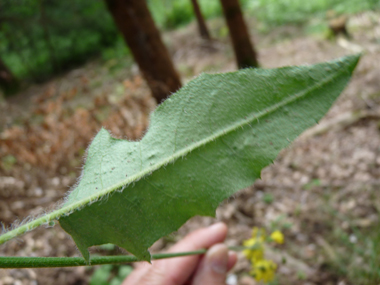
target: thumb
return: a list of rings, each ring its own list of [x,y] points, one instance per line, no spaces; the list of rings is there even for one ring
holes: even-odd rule
[[[197,270],[193,279],[192,285],[206,284],[213,285],[220,285],[225,284],[226,275],[228,270],[228,248],[223,244],[216,244],[208,250]]]

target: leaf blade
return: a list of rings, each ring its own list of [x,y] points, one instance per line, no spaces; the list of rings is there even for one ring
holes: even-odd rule
[[[114,243],[126,249],[142,260],[151,260],[147,249],[155,240],[173,231],[194,215],[213,215],[219,203],[237,191],[252,184],[259,175],[262,168],[271,163],[281,149],[285,147],[305,129],[318,121],[331,105],[347,83],[359,57],[353,56],[331,62],[313,66],[291,67],[269,70],[254,69],[225,74],[204,75],[194,80],[157,108],[152,116],[150,130],[140,142],[128,142],[112,138],[107,131],[101,130],[90,146],[82,180],[76,189],[70,195],[66,206],[81,204],[88,205],[59,219],[61,226],[72,235],[84,257],[89,260],[87,247],[105,243]],[[261,96],[252,97],[252,90]]]

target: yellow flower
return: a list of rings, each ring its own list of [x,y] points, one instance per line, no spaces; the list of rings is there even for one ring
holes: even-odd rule
[[[243,250],[243,254],[245,255],[247,259],[251,260],[253,262],[263,259],[264,255],[264,248],[261,241],[256,238],[252,238],[247,240],[246,239],[243,243],[243,246],[248,247],[250,247],[250,249],[247,249]]]
[[[262,259],[262,260],[257,261],[253,264],[252,269],[249,273],[258,281],[262,281],[266,283],[272,281],[273,281],[275,273],[277,266],[274,262],[270,260],[266,260]]]
[[[268,238],[266,234],[265,229],[254,227],[252,231],[252,238],[244,241],[243,245],[249,249],[243,250],[244,255],[251,261],[252,267],[250,274],[258,281],[262,281],[266,283],[270,282],[274,279],[277,266],[273,261],[264,259],[264,244],[269,241],[274,241],[278,243],[284,243],[284,238],[283,234],[279,231],[274,231]]]
[[[279,244],[283,244],[284,242],[284,236],[281,231],[276,230],[278,231],[274,231],[270,236],[270,238],[274,241]]]
[[[262,243],[265,239],[266,235],[265,229],[261,228],[254,227],[252,230],[252,237],[255,238],[259,239]]]
[[[246,247],[250,247],[250,249],[243,250],[244,255],[252,262],[255,262],[264,258],[264,247],[263,245],[265,241],[266,236],[265,229],[254,227],[252,231],[252,238],[249,239],[244,241],[243,244]]]

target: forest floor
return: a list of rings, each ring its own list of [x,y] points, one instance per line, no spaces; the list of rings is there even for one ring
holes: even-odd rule
[[[262,171],[262,178],[252,186],[239,192],[218,208],[216,217],[193,217],[177,232],[157,242],[152,248],[152,252],[161,251],[190,231],[222,220],[229,225],[228,245],[239,245],[250,236],[252,227],[279,228],[285,233],[286,244],[273,248],[268,246],[267,255],[278,263],[277,284],[380,284],[379,264],[380,234],[372,229],[378,229],[380,212],[380,196],[376,195],[380,188],[380,20],[379,13],[368,12],[351,17],[348,25],[353,38],[328,40],[321,36],[304,35],[298,27],[279,27],[266,35],[254,34],[253,39],[257,44],[260,64],[265,68],[315,63],[362,51],[364,54],[349,85],[320,124],[305,132],[289,147],[281,152],[275,163]],[[102,125],[116,136],[135,140],[141,138],[149,123],[149,115],[156,105],[136,67],[127,61],[98,61],[90,63],[41,85],[32,86],[8,100],[0,102],[0,219],[7,228],[17,219],[23,220],[54,208],[78,177],[85,149]],[[202,72],[217,72],[236,70],[233,53],[226,37],[209,43],[196,38],[196,26],[192,24],[185,28],[164,34],[164,39],[170,50],[176,66],[185,82]],[[60,227],[38,228],[0,247],[0,255],[35,256],[80,256],[73,241]],[[80,267],[76,268],[0,270],[0,285],[17,284],[88,284],[94,268]],[[258,284],[248,275],[249,264],[240,253],[238,263],[231,273],[241,285]],[[215,38],[223,31],[221,22],[216,20],[209,23]],[[107,253],[105,249],[93,249],[93,253]]]

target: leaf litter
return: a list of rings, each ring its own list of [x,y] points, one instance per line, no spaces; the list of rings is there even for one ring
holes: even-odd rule
[[[261,180],[227,200],[217,211],[217,219],[226,222],[230,228],[227,244],[235,246],[248,237],[253,226],[265,226],[282,225],[288,242],[280,252],[271,248],[272,259],[279,260],[285,255],[288,263],[279,267],[280,284],[351,284],[349,280],[325,268],[327,264],[331,264],[331,255],[337,255],[342,249],[339,243],[330,233],[335,228],[352,235],[352,224],[361,229],[369,229],[378,223],[380,203],[376,193],[380,183],[380,148],[379,121],[376,116],[369,115],[342,126],[335,124],[322,134],[298,139],[291,147],[283,151],[274,164],[263,171]],[[141,79],[137,76],[119,82],[125,96],[121,103],[105,95],[91,99],[93,106],[89,107],[78,100],[77,106],[69,103],[79,97],[83,97],[81,84],[67,88],[65,92],[54,92],[54,80],[47,88],[31,97],[38,105],[38,109],[27,111],[22,122],[16,119],[2,128],[0,143],[0,161],[9,154],[16,158],[16,163],[9,169],[1,168],[0,185],[0,219],[7,225],[17,217],[42,213],[43,209],[60,199],[74,181],[82,163],[81,156],[94,135],[104,123],[117,136],[137,139],[143,135],[150,111],[154,109],[154,103]],[[373,37],[380,38],[374,25],[374,32],[366,38],[360,31],[353,34],[354,40],[368,48],[349,87],[321,123],[329,122],[341,114],[348,112],[354,114],[359,111],[369,111],[373,114],[380,114],[379,51],[373,48]],[[350,53],[333,42],[301,37],[260,49],[261,60],[266,67],[271,67],[288,64],[314,63]],[[72,241],[58,226],[50,230],[41,229],[28,233],[19,241],[13,241],[0,248],[1,255],[74,256],[79,255]],[[58,284],[71,284],[88,281],[90,271],[80,268],[5,270],[0,271],[0,283],[11,284],[17,281],[22,284],[48,284],[54,282]],[[153,247],[154,251],[162,250],[191,230],[211,224],[215,219],[207,217],[195,217],[182,227],[178,232],[160,240]],[[255,284],[244,272],[250,266],[241,258],[233,272],[239,275],[240,284]],[[205,51],[204,56],[222,60],[226,69],[231,69],[234,63],[232,57],[225,59],[223,48],[210,54]],[[267,193],[271,193],[273,201],[269,204],[262,198]],[[2,103],[2,112],[10,106]],[[196,60],[186,64],[197,66]],[[185,38],[182,48],[187,49]],[[60,153],[59,148],[64,149],[64,154]],[[62,146],[63,137],[67,144]],[[82,84],[89,84],[82,80]]]

